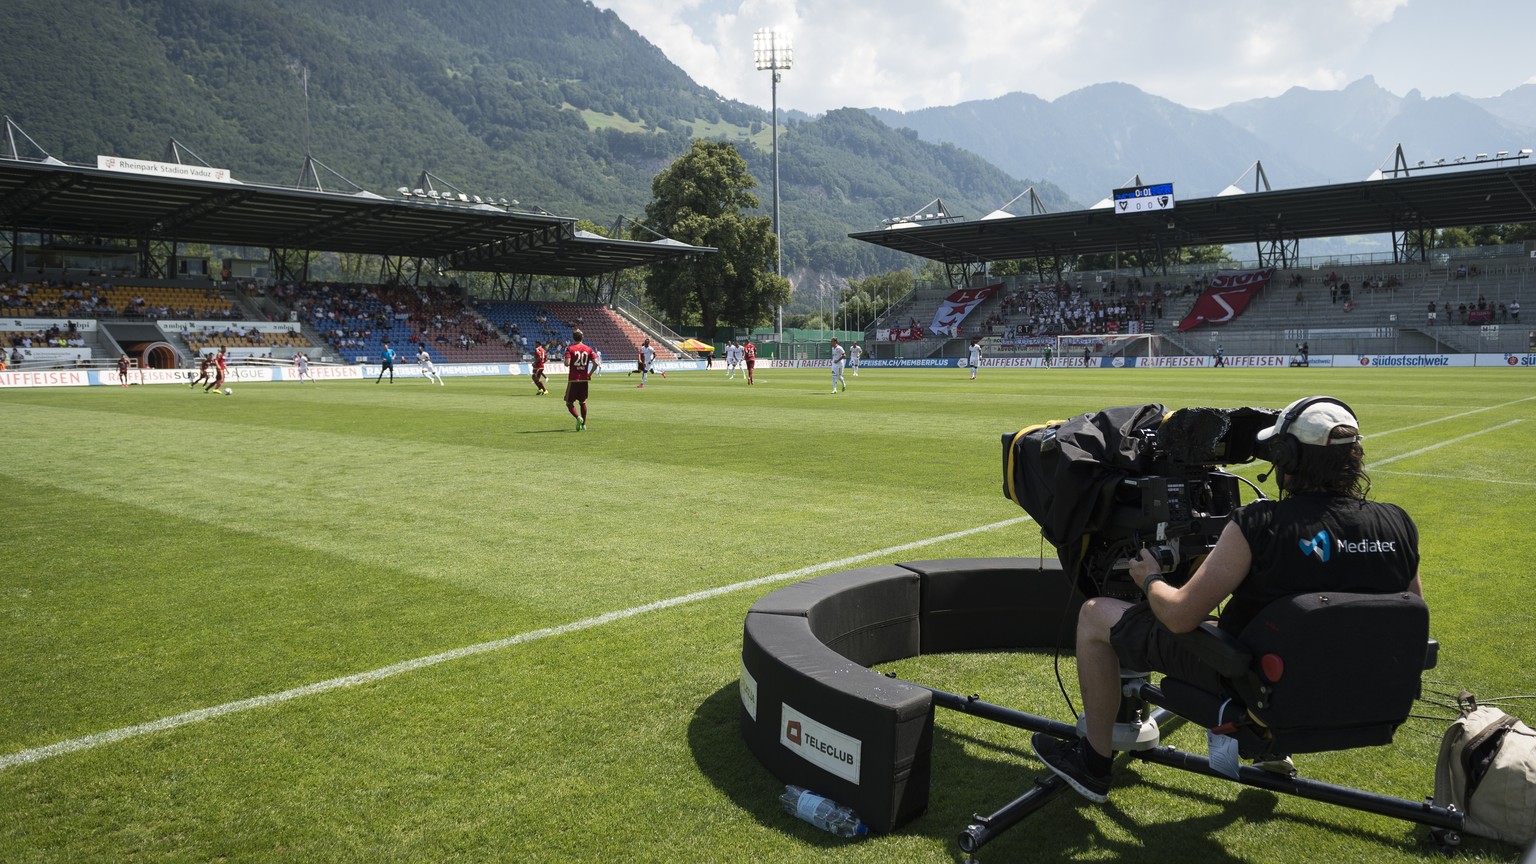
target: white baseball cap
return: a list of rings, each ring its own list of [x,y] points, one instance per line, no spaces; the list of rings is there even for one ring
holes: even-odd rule
[[[1257,434],[1257,441],[1264,442],[1282,432],[1292,435],[1303,444],[1318,446],[1333,444],[1352,444],[1364,438],[1358,434],[1342,438],[1330,437],[1334,428],[1341,425],[1359,428],[1359,422],[1344,405],[1325,396],[1310,396],[1294,401],[1283,410],[1272,427]],[[1302,405],[1306,406],[1298,415],[1291,417]]]

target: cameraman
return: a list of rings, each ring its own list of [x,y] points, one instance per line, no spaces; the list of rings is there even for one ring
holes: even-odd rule
[[[1130,564],[1129,574],[1146,596],[1137,604],[1105,597],[1091,598],[1081,607],[1077,630],[1076,657],[1087,739],[1069,743],[1040,733],[1033,736],[1034,749],[1044,764],[1090,801],[1103,802],[1109,793],[1113,727],[1121,695],[1120,669],[1155,670],[1219,691],[1219,677],[1180,645],[1174,634],[1192,631],[1229,595],[1218,625],[1235,635],[1268,603],[1291,594],[1322,590],[1361,593],[1421,593],[1417,529],[1408,515],[1396,505],[1366,501],[1370,478],[1365,475],[1357,420],[1343,404],[1323,396],[1294,401],[1258,439],[1260,448],[1291,447],[1298,453],[1288,471],[1276,468],[1280,500],[1257,500],[1235,509],[1210,553],[1181,588],[1164,581],[1157,562],[1145,548]]]

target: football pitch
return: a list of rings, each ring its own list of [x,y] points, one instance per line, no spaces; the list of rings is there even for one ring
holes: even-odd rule
[[[752,388],[718,370],[650,379],[609,371],[594,381],[586,432],[565,411],[558,377],[540,397],[526,378],[448,378],[441,388],[407,372],[392,383],[236,384],[231,398],[174,385],[0,391],[4,525],[0,540],[0,860],[23,862],[218,861],[572,861],[947,862],[961,859],[954,838],[973,813],[995,811],[1045,773],[1022,731],[939,710],[929,812],[891,835],[843,842],[779,811],[779,785],[739,740],[737,682],[743,618],[754,600],[788,583],[845,568],[932,558],[1042,555],[1039,531],[1002,493],[1000,436],[1035,423],[1124,404],[1280,407],[1302,395],[1335,395],[1359,414],[1375,499],[1401,503],[1420,526],[1424,585],[1441,664],[1425,676],[1431,702],[1464,688],[1485,697],[1529,693],[1536,660],[1536,588],[1522,551],[1536,516],[1536,391],[1524,369],[998,370],[864,370],[835,396],[826,370],[763,370]],[[1108,806],[1094,807],[1068,793],[981,851],[980,860],[1434,861],[1418,826],[1133,762],[1120,767]],[[910,658],[881,671],[1023,710],[1069,719],[1050,654],[977,653]],[[1448,709],[1425,703],[1387,747],[1297,757],[1303,775],[1411,799],[1427,797]],[[1514,861],[1517,849],[1468,837],[1460,860]],[[1177,726],[1168,741],[1203,753],[1203,730]],[[1060,674],[1077,702],[1071,657],[1060,657]],[[1536,701],[1503,706],[1530,723]],[[1235,468],[1251,480],[1263,464]]]

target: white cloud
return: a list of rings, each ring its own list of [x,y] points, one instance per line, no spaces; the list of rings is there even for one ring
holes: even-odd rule
[[[1400,0],[1292,0],[1284,5],[1246,0],[1012,0],[887,0],[881,3],[814,0],[597,0],[650,40],[698,82],[730,98],[767,107],[771,82],[752,65],[752,32],[782,26],[793,35],[795,62],[779,87],[779,107],[817,113],[844,106],[912,109],[1025,92],[1049,99],[1097,82],[1121,81],[1188,106],[1206,108],[1283,92],[1293,86],[1333,90],[1369,73],[1398,92],[1497,94],[1520,83],[1526,54],[1511,26],[1491,33],[1488,21],[1521,19],[1524,0],[1484,0],[1478,22],[1461,22],[1438,4]]]

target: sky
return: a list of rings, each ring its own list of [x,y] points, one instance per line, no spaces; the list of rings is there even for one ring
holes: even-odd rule
[[[912,110],[1025,92],[1050,100],[1095,83],[1123,82],[1191,108],[1208,109],[1255,98],[1277,96],[1293,87],[1333,91],[1368,75],[1394,94],[1494,96],[1536,79],[1536,55],[1529,51],[1530,0],[1484,0],[1475,4],[1441,0],[899,0],[594,0],[594,6],[610,9],[702,85],[732,99],[767,109],[772,99],[771,73],[754,68],[753,32],[774,27],[789,33],[794,56],[778,87],[779,108],[815,114],[842,107]]]

